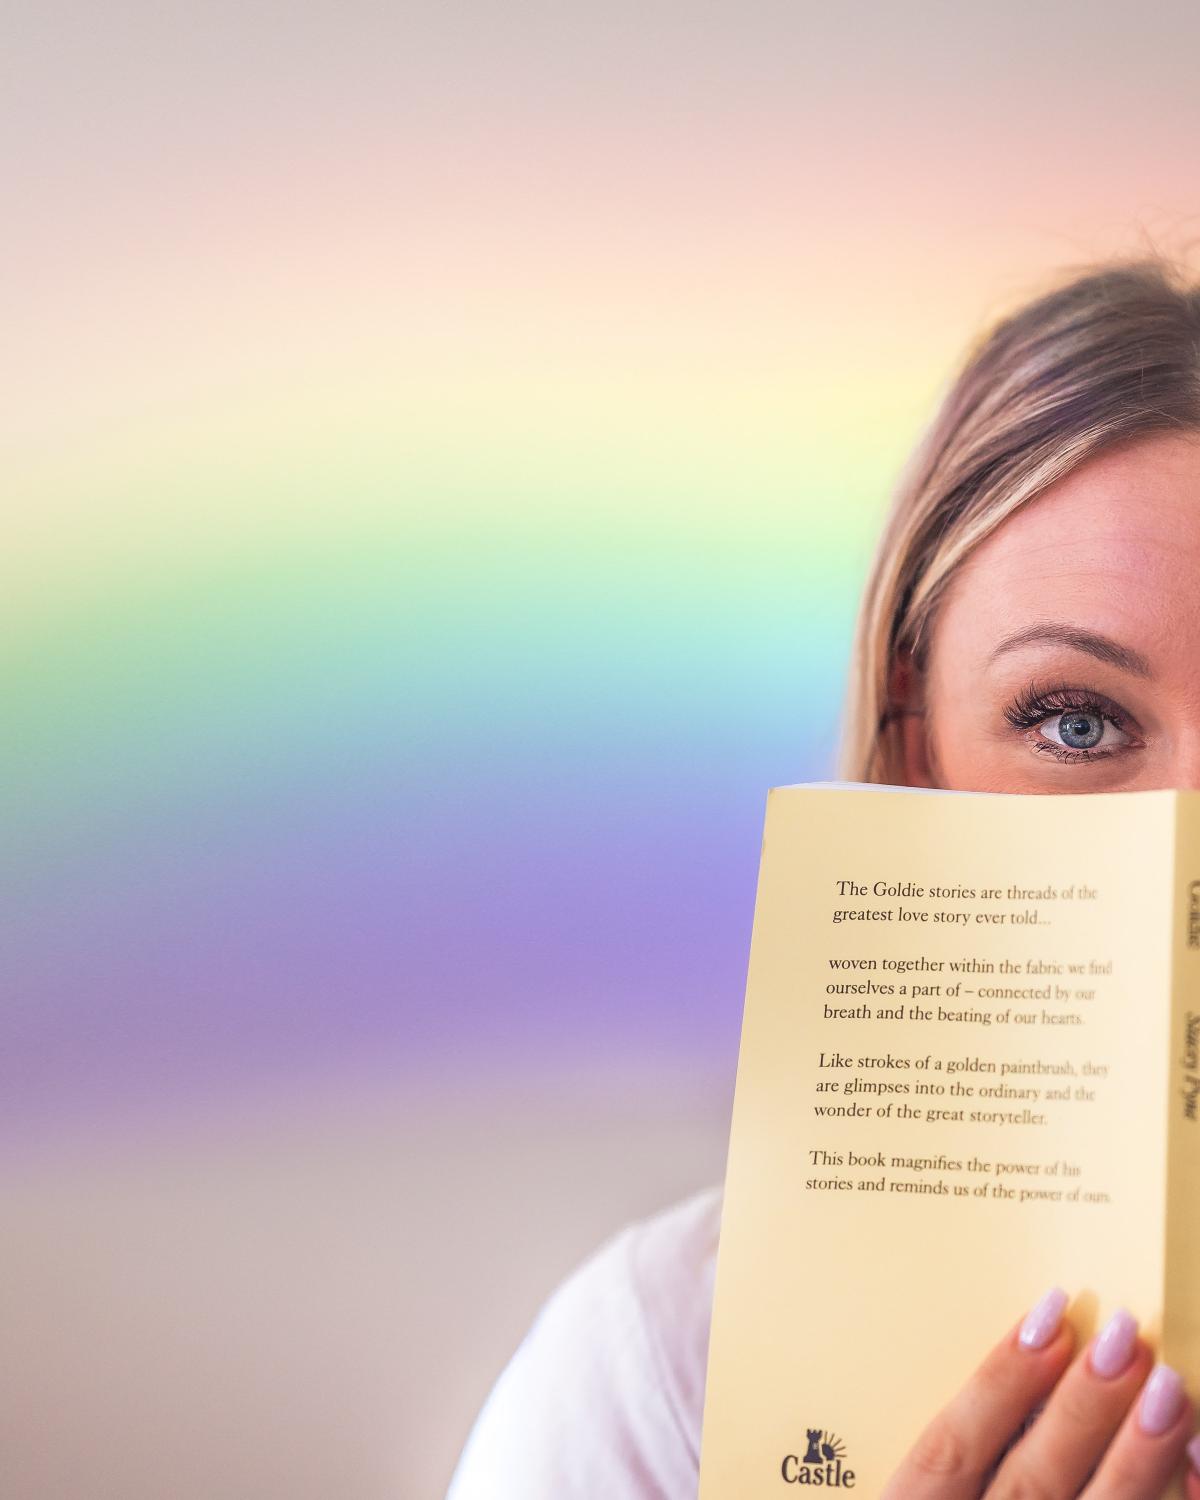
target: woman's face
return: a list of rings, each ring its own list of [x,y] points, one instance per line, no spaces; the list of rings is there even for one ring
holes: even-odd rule
[[[907,784],[970,790],[1047,793],[1200,787],[1200,435],[1170,433],[1130,441],[1087,462],[1001,524],[958,569],[934,619],[925,679],[900,687],[901,695],[922,714],[904,718]]]

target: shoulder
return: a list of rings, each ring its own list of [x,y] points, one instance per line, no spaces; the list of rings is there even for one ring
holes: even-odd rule
[[[698,1470],[700,1430],[723,1191],[719,1183],[629,1227],[626,1242],[630,1294],[639,1301],[640,1319],[666,1398],[671,1402],[692,1462]]]
[[[555,1289],[540,1311],[488,1397],[464,1448],[447,1500],[534,1500],[600,1494],[619,1500],[694,1500],[713,1287],[723,1192],[719,1183],[628,1225],[606,1240]]]

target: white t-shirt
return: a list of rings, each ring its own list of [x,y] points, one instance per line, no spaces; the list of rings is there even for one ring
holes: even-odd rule
[[[654,1500],[696,1500],[700,1439],[711,1310],[723,1189],[720,1183],[620,1230],[577,1267],[546,1301],[490,1393],[470,1433],[450,1485],[447,1500]]]
[[[547,1300],[487,1398],[461,1454],[446,1500],[663,1500],[696,1500],[705,1380],[723,1188],[720,1183],[620,1230],[577,1267]],[[987,1475],[987,1480],[1044,1407],[1040,1402],[1011,1437]]]

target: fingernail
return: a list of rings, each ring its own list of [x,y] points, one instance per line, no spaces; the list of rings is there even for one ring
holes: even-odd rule
[[[1100,1376],[1107,1379],[1117,1377],[1128,1365],[1134,1352],[1137,1330],[1137,1322],[1127,1310],[1120,1308],[1113,1313],[1097,1336],[1089,1356],[1090,1367]]]
[[[1035,1349],[1043,1347],[1053,1338],[1068,1300],[1067,1293],[1057,1286],[1044,1294],[1027,1315],[1020,1328],[1019,1341],[1024,1348]]]
[[[1200,1434],[1198,1434],[1189,1441],[1186,1450],[1188,1458],[1193,1468],[1200,1474]]]
[[[1156,1365],[1147,1381],[1141,1397],[1138,1420],[1142,1430],[1151,1435],[1161,1434],[1171,1426],[1180,1411],[1183,1393],[1183,1386],[1181,1376],[1170,1366],[1161,1363]]]

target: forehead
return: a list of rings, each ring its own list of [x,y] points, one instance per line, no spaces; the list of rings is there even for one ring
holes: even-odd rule
[[[1200,436],[1170,433],[1126,443],[1089,460],[1000,524],[965,560],[948,587],[941,614],[945,622],[953,614],[955,629],[997,635],[1034,619],[1066,619],[1117,633],[1122,626],[1145,642],[1175,630],[1200,631]]]

